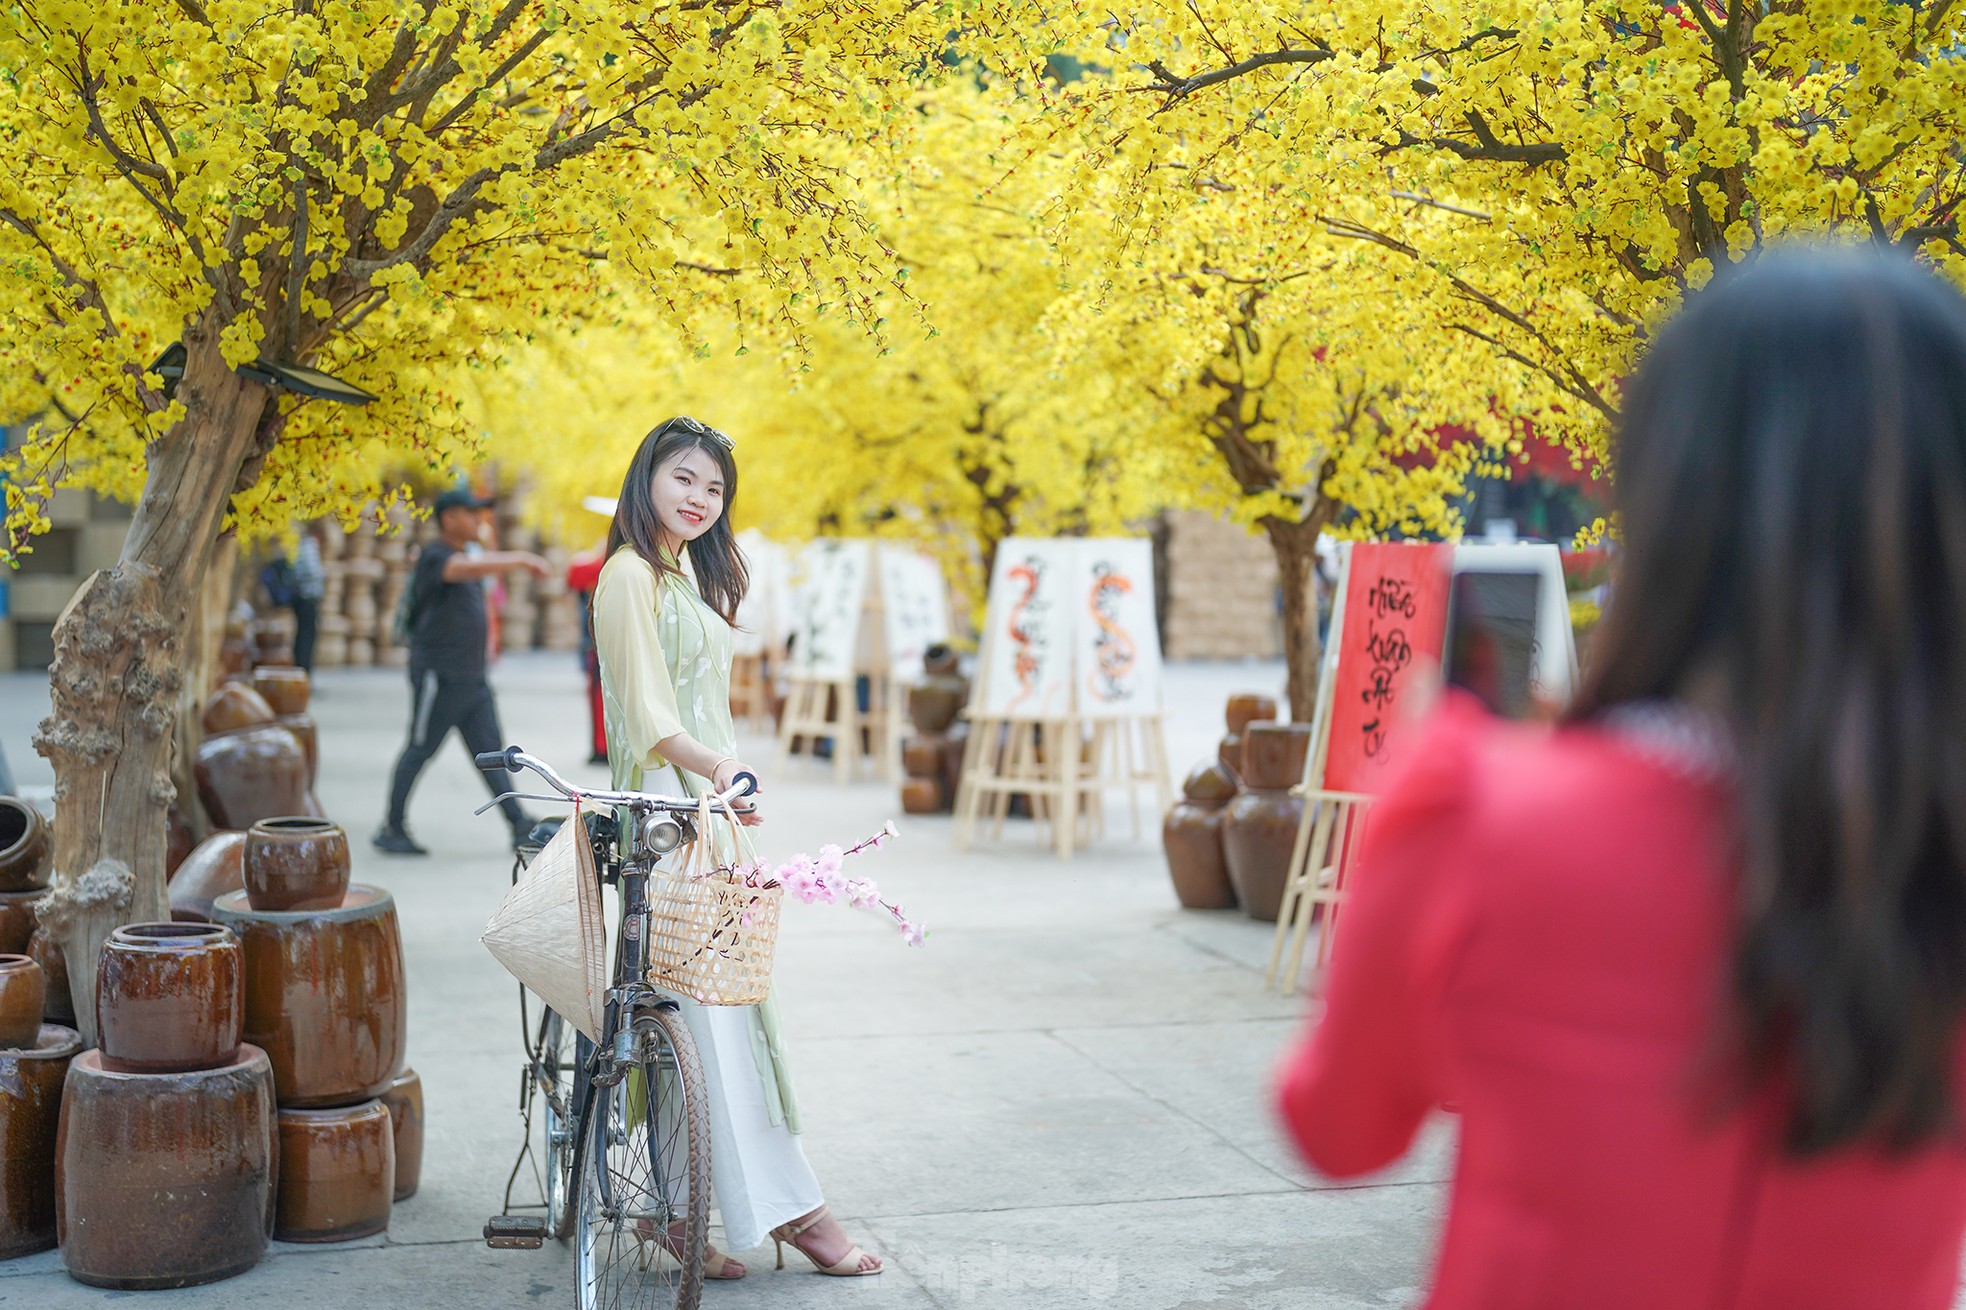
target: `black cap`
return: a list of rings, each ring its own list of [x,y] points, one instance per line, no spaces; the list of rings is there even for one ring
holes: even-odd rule
[[[447,510],[461,508],[480,510],[492,507],[493,501],[478,498],[470,490],[462,488],[454,488],[443,492],[436,497],[433,507],[434,513],[440,517]]]

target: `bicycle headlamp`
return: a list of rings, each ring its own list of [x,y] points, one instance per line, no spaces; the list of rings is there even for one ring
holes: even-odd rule
[[[680,844],[683,836],[683,829],[676,819],[665,813],[658,812],[647,815],[643,820],[641,826],[642,843],[645,849],[656,854],[665,854],[674,849]]]

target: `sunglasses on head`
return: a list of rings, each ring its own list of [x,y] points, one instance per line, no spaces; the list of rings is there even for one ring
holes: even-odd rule
[[[725,432],[704,424],[692,417],[685,415],[679,415],[669,421],[671,425],[680,427],[695,435],[713,437],[728,451],[734,451],[734,439]]]

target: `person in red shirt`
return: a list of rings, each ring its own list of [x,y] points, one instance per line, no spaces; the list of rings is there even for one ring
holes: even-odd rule
[[[1437,1310],[1948,1310],[1959,1282],[1966,1202],[1961,1015],[1966,1011],[1966,299],[1904,258],[1799,250],[1768,255],[1697,294],[1661,332],[1628,389],[1614,456],[1624,546],[1577,703],[1554,729],[1499,723],[1459,700],[1434,717],[1374,811],[1320,1021],[1284,1064],[1278,1091],[1282,1114],[1308,1161],[1341,1178],[1387,1166],[1438,1108],[1458,1111],[1460,1146],[1429,1306]]]
[[[580,615],[580,655],[586,679],[590,717],[590,764],[606,764],[608,760],[603,695],[599,672],[598,656],[593,634],[591,605],[606,555],[602,548],[579,552],[571,558],[567,572],[567,586],[577,597]]]

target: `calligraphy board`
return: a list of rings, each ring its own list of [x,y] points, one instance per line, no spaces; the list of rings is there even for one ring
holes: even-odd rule
[[[855,540],[817,540],[800,552],[799,616],[794,631],[788,671],[794,677],[817,681],[846,682],[855,677],[863,607],[870,565],[868,542]]]
[[[745,560],[750,584],[738,607],[733,633],[733,655],[757,656],[782,650],[787,635],[793,630],[793,621],[787,612],[790,605],[789,556],[784,547],[768,539],[754,529],[747,529],[735,538]]]
[[[879,577],[888,664],[892,677],[907,685],[923,678],[923,653],[931,646],[950,639],[950,616],[947,593],[940,565],[928,555],[898,547],[882,547],[879,552]]]
[[[1010,538],[999,543],[993,569],[982,642],[983,674],[978,699],[982,716],[993,718],[1062,718],[1072,713],[1075,618],[1082,592],[1078,585],[1078,542],[1071,539]]]
[[[1112,718],[1159,713],[1162,708],[1162,660],[1155,614],[1155,586],[1151,542],[1145,539],[1111,538],[1080,541],[1075,569],[1082,599],[1077,617],[1076,684],[1078,714],[1090,718]]]
[[[1349,546],[1342,599],[1342,621],[1334,626],[1328,721],[1322,788],[1331,791],[1375,794],[1398,754],[1399,729],[1414,710],[1415,691],[1438,672],[1444,647],[1455,546],[1429,543],[1358,543]]]

